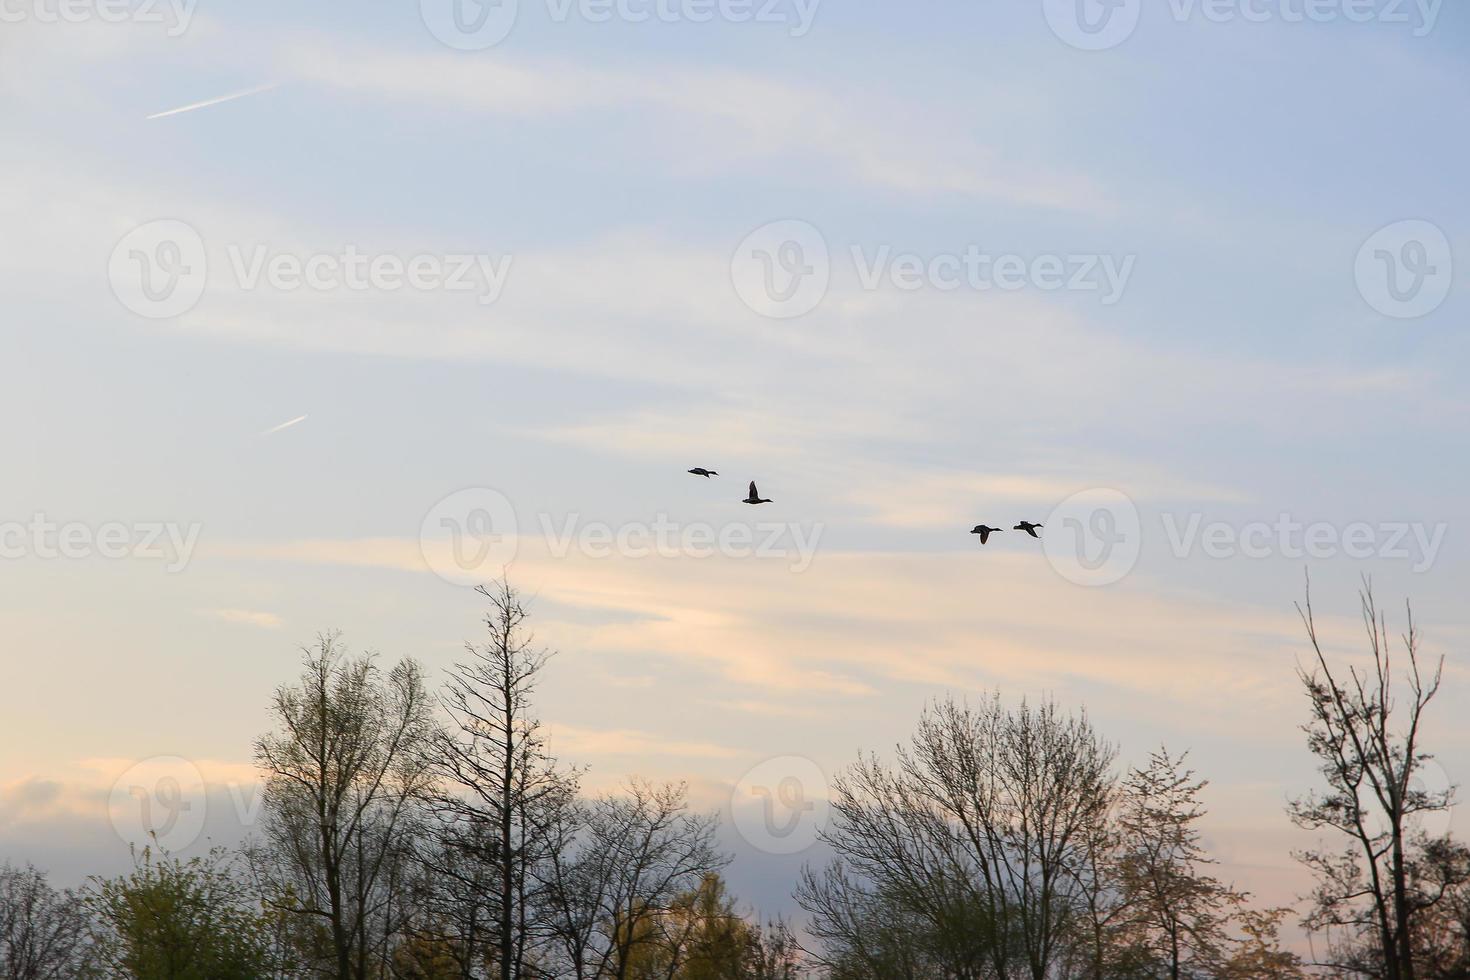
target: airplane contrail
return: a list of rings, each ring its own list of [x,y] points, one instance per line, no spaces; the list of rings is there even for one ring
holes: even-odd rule
[[[261,93],[278,87],[280,83],[273,82],[238,92],[148,115],[144,119],[151,120],[171,116]]]
[[[267,435],[275,433],[296,425],[308,418],[308,415],[301,415],[278,425],[261,433],[261,435]]]

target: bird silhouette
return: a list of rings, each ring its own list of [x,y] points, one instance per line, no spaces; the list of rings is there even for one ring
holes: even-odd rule
[[[750,481],[748,495],[743,502],[751,505],[773,502],[768,498],[762,498],[759,496],[755,482]]]
[[[717,471],[709,470],[702,467],[696,467],[686,471],[690,474],[707,478],[718,474]]]
[[[1012,529],[1024,531],[1034,538],[1040,537],[1036,533],[1036,529],[1043,527],[1045,525],[1029,522],[1024,520],[1019,523]]]
[[[1004,529],[987,527],[984,523],[975,526],[970,533],[979,534],[982,545],[986,544],[991,533],[999,532]]]

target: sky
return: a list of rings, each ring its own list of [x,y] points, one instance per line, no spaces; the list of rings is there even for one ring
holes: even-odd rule
[[[1227,877],[1276,903],[1306,890],[1284,802],[1314,784],[1297,669],[1307,652],[1296,608],[1308,579],[1329,654],[1347,663],[1364,653],[1356,592],[1368,577],[1397,632],[1406,599],[1446,679],[1431,722],[1437,781],[1463,781],[1470,730],[1466,415],[1470,10],[1418,0],[1098,0],[912,4],[817,0],[425,0],[320,8],[275,1],[0,0],[0,331],[6,352],[0,428],[0,859],[49,867],[63,884],[121,869],[148,813],[173,815],[166,841],[182,854],[247,834],[258,811],[250,753],[274,688],[296,676],[302,646],[335,629],[353,650],[418,659],[439,678],[481,628],[474,584],[504,575],[527,596],[539,641],[557,651],[537,695],[555,750],[601,792],[631,775],[688,782],[695,804],[724,813],[734,891],[763,914],[782,913],[823,818],[829,781],[863,751],[891,752],[934,697],[1053,699],[1088,716],[1130,766],[1164,743],[1208,778],[1206,835]],[[743,505],[748,480],[772,503]],[[974,524],[1005,528],[981,546]]]

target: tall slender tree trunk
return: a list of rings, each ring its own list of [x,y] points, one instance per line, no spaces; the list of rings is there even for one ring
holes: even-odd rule
[[[512,824],[514,801],[515,746],[514,735],[515,717],[513,693],[509,683],[509,671],[505,671],[506,683],[503,689],[504,701],[508,708],[504,745],[504,763],[501,782],[501,811],[500,816],[502,873],[501,882],[500,937],[500,980],[516,980],[513,970],[514,944],[514,881],[515,859],[512,853]],[[502,657],[509,657],[509,650],[502,648]],[[503,643],[509,638],[502,637]]]

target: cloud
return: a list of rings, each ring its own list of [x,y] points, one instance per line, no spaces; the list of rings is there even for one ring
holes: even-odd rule
[[[1115,209],[1103,188],[1084,173],[1050,173],[1043,166],[1012,161],[1005,154],[957,135],[965,129],[928,106],[905,103],[879,89],[832,91],[813,84],[799,85],[748,72],[714,67],[627,70],[506,57],[469,59],[450,53],[426,54],[315,39],[293,41],[277,53],[278,65],[300,81],[377,102],[407,104],[421,110],[544,120],[629,109],[664,117],[640,143],[659,145],[659,158],[690,169],[736,172],[761,162],[827,182],[835,175],[855,185],[926,198],[952,196],[1106,215]]]
[[[1236,726],[1242,731],[1295,702],[1295,688],[1283,685],[1281,651],[1296,643],[1300,626],[1289,609],[1266,615],[1250,608],[1171,592],[1140,574],[1108,590],[1081,588],[1059,578],[1040,554],[968,551],[922,554],[820,550],[808,571],[793,575],[784,565],[762,560],[554,556],[541,538],[522,534],[509,572],[522,589],[555,603],[605,614],[603,619],[556,622],[557,645],[593,656],[653,655],[704,665],[751,694],[868,699],[892,683],[955,689],[1087,690],[1094,700],[1148,697],[1163,711],[1190,717],[1196,725]],[[231,545],[222,552],[256,559],[370,566],[422,574],[428,571],[418,542],[400,538]],[[1179,637],[1191,642],[1190,670],[1179,671]]]
[[[236,609],[215,609],[202,611],[202,615],[207,615],[231,624],[248,625],[266,629],[279,629],[282,625],[282,619],[274,613]]]
[[[866,508],[871,522],[897,528],[955,528],[964,515],[976,514],[976,520],[984,518],[975,508],[1003,505],[1030,509],[1029,520],[1041,520],[1049,509],[1077,491],[1119,483],[1119,475],[1127,473],[1127,494],[1133,499],[1186,499],[1196,502],[1241,500],[1239,492],[1175,480],[1150,468],[1116,460],[1109,463],[1073,464],[1070,476],[931,471],[896,474],[889,472],[861,482],[848,495],[853,503]]]
[[[74,801],[67,800],[68,789],[62,782],[33,776],[7,784],[0,784],[0,825],[36,822],[74,805]]]
[[[706,742],[675,739],[659,734],[629,729],[594,730],[571,725],[549,724],[548,728],[550,739],[554,742],[557,752],[573,758],[584,756],[667,756],[693,758],[720,759],[738,758],[746,753],[741,749]]]

